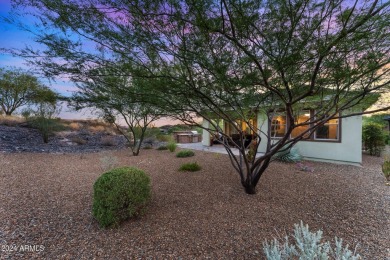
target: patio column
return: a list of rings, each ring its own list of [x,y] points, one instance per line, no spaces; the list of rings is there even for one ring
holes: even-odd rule
[[[210,133],[204,129],[203,128],[202,137],[202,145],[206,146],[210,146]],[[209,121],[203,119],[202,126],[205,128],[209,129],[210,125]]]

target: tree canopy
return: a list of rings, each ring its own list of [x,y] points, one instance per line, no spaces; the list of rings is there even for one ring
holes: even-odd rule
[[[185,1],[175,0],[143,1],[101,1],[97,0],[81,1],[17,0],[16,4],[35,8],[35,14],[41,23],[41,31],[36,34],[36,41],[48,47],[42,52],[27,48],[18,54],[26,57],[50,76],[65,75],[75,81],[90,77],[90,71],[96,67],[113,66],[119,62],[128,66],[127,72],[134,78],[147,80],[152,94],[159,96],[159,107],[188,123],[195,123],[194,114],[203,117],[211,126],[202,126],[212,133],[218,128],[218,119],[230,123],[244,140],[246,131],[236,122],[238,118],[252,129],[258,142],[267,142],[266,152],[257,158],[248,156],[244,142],[234,143],[240,154],[238,158],[234,156],[229,145],[232,137],[220,131],[223,143],[247,193],[255,193],[255,187],[275,154],[282,149],[288,149],[334,117],[343,117],[389,109],[390,103],[374,111],[362,112],[368,97],[389,91],[390,79],[389,35],[390,31],[390,3],[385,1],[301,0],[290,1],[220,0]],[[283,137],[272,141],[272,128],[260,134],[252,120],[254,115],[260,110],[264,112],[270,125],[272,114],[280,110],[285,111],[289,124]],[[306,122],[298,122],[297,118],[308,105],[315,111]],[[292,138],[293,130],[302,126],[308,126],[307,130]]]
[[[42,85],[36,77],[23,71],[19,69],[8,69],[0,68],[0,104],[1,108],[6,115],[10,115],[17,109],[25,105],[27,105],[44,102],[55,103],[57,98],[56,94],[46,86]]]

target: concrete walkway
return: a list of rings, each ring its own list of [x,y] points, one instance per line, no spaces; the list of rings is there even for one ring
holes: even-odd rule
[[[195,150],[197,150],[209,152],[224,154],[228,154],[224,146],[222,145],[205,146],[200,142],[196,143],[179,143],[178,146],[180,148]],[[239,155],[238,149],[236,148],[231,148],[232,151],[234,155]]]
[[[178,143],[178,147],[180,148],[187,149],[204,151],[209,152],[224,154],[228,154],[224,146],[220,144],[215,144],[212,146],[205,146],[200,142],[196,143]],[[237,148],[231,148],[232,151],[234,155],[238,156],[239,154],[239,152]],[[261,156],[265,154],[263,153],[258,152],[256,155],[256,158]]]

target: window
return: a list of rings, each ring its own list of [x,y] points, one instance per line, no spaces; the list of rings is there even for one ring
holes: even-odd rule
[[[282,114],[277,114],[273,116],[271,123],[271,136],[275,138],[279,138],[284,136],[286,132],[286,116]]]
[[[319,127],[314,132],[307,132],[304,136],[304,140],[308,140],[331,141],[336,141],[340,140],[340,120],[338,119],[332,118]],[[280,138],[284,136],[286,132],[289,125],[285,113],[282,112],[274,114],[271,123],[271,138]],[[301,134],[309,129],[314,124],[310,122],[311,118],[315,113],[311,110],[303,110],[299,115],[295,117],[295,124],[308,124],[300,126],[294,128],[291,133],[290,138],[295,138]]]
[[[310,111],[302,111],[302,112],[299,116],[295,117],[295,124],[300,124],[309,123],[310,117]],[[309,129],[310,125],[308,124],[306,125],[299,126],[294,128],[291,134],[291,137],[294,138],[298,136]],[[304,137],[307,138],[311,135],[310,134],[309,132],[305,134]]]
[[[314,138],[318,140],[338,140],[339,138],[339,119],[330,119],[323,125],[318,128],[317,129],[315,132],[315,136]]]

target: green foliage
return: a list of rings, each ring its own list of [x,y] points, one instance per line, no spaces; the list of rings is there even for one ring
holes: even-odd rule
[[[375,123],[368,123],[363,125],[363,143],[366,151],[367,150],[371,156],[372,155],[380,156],[381,152],[383,149],[385,145],[385,136],[383,131],[383,127],[379,124]]]
[[[176,155],[176,157],[180,158],[191,157],[195,155],[195,153],[191,150],[183,150],[179,151]]]
[[[34,76],[22,71],[21,69],[14,69],[6,70],[0,67],[0,106],[6,115],[10,115],[17,109],[22,106],[27,105],[35,104],[43,102],[50,102],[52,103],[56,101],[57,97],[56,93],[51,90],[47,87],[42,85],[35,76]]]
[[[174,142],[169,142],[167,145],[167,147],[170,152],[174,152],[176,149],[177,148],[177,144]]]
[[[173,125],[175,126],[170,127],[168,131],[168,134],[171,134],[176,131],[188,131],[192,129],[189,126],[185,125]]]
[[[385,127],[387,124],[388,126],[388,122],[383,119],[387,116],[390,116],[390,114],[373,114],[375,115],[367,116],[363,116],[363,125],[370,123],[374,123],[379,124],[383,127]]]
[[[161,150],[159,151],[164,150],[168,150],[168,147],[164,145],[159,146],[156,150]]]
[[[302,160],[302,157],[299,151],[296,147],[292,147],[291,149],[283,150],[283,148],[278,152],[274,155],[274,159],[287,163],[294,163],[298,162]]]
[[[201,166],[196,163],[198,162],[193,162],[195,163],[187,163],[183,164],[180,166],[179,171],[189,171],[193,172],[201,170]]]
[[[61,124],[59,119],[53,119],[54,115],[59,113],[59,111],[56,106],[56,105],[49,102],[43,102],[38,104],[35,110],[31,110],[33,115],[28,122],[32,127],[39,130],[45,143],[48,143],[49,137],[53,132],[58,131],[65,130],[65,125]]]
[[[332,249],[329,242],[321,242],[322,238],[322,231],[320,230],[315,233],[310,232],[308,225],[304,225],[302,220],[299,225],[295,224],[293,240],[296,242],[290,245],[289,239],[286,235],[284,242],[279,242],[276,238],[269,244],[267,240],[263,245],[263,249],[267,260],[277,260],[300,259],[308,260],[311,259],[319,259],[323,260],[332,259],[354,260],[361,259],[360,255],[349,250],[347,244],[344,248],[342,244],[342,239],[335,238],[335,243],[336,247]]]
[[[164,134],[158,134],[156,137],[157,140],[161,142],[173,142],[174,140],[173,141],[173,137],[172,135]]]
[[[65,127],[61,124],[59,119],[55,119],[42,117],[32,117],[29,121],[29,125],[34,128],[38,130],[41,133],[44,143],[48,143],[49,141],[49,136],[53,134],[53,133],[57,131],[61,131],[65,129]]]
[[[32,112],[31,113],[31,109],[24,108],[21,112],[21,114],[24,118],[27,122],[30,117]]]
[[[382,166],[382,170],[386,179],[389,181],[390,181],[390,156],[386,156],[388,157],[385,157],[385,160]]]
[[[101,175],[94,184],[93,215],[98,221],[101,227],[119,226],[120,222],[132,217],[137,216],[143,213],[147,204],[151,197],[150,178],[142,171],[136,168],[130,167],[122,167],[107,172]]]

